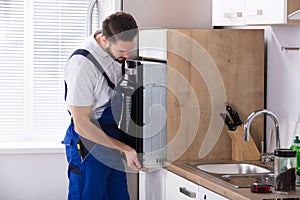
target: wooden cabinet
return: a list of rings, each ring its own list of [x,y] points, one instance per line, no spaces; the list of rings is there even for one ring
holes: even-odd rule
[[[165,170],[166,189],[165,194],[165,200],[225,200],[228,199],[214,192],[196,184],[184,178],[169,171]]]
[[[212,26],[224,26],[247,25],[258,25],[275,24],[296,23],[300,21],[300,20],[288,20],[288,15],[300,9],[300,0],[238,0],[212,0]]]
[[[187,160],[210,159],[215,159],[222,160],[231,159],[231,141],[228,134],[228,130],[219,114],[225,112],[224,102],[228,102],[237,110],[243,123],[253,111],[264,108],[264,78],[265,74],[264,65],[264,30],[242,29],[173,29],[168,31],[167,35],[168,41],[167,45],[168,49],[168,91],[167,98],[168,102],[167,106],[168,114],[167,118],[168,128],[168,143],[167,150],[168,154],[167,158],[170,163],[176,160],[182,161]],[[256,120],[251,126],[251,135],[259,148],[263,138],[264,122],[262,118]],[[221,97],[223,93],[225,97]]]

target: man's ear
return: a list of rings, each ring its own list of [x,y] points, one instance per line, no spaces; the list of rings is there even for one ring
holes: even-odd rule
[[[105,37],[107,36],[101,36],[100,41],[101,39],[101,42],[105,48],[108,48],[109,46],[109,42],[107,38]]]

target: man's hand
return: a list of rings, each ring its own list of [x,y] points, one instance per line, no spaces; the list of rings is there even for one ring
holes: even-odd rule
[[[129,147],[128,150],[124,151],[126,158],[128,167],[129,167],[135,171],[144,171],[148,170],[146,168],[142,168],[140,162],[138,160],[137,154],[135,150]]]

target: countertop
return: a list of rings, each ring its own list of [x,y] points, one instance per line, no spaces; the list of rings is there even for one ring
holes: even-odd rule
[[[217,180],[210,176],[203,174],[198,173],[182,165],[183,161],[177,162],[170,164],[165,167],[168,170],[189,180],[199,185],[215,192],[227,198],[235,200],[235,199],[244,200],[257,200],[277,198],[300,198],[300,187],[296,187],[296,191],[291,191],[286,194],[280,194],[272,192],[273,193],[252,193],[249,188],[237,188],[230,186],[230,185]],[[274,191],[273,187],[271,191]]]

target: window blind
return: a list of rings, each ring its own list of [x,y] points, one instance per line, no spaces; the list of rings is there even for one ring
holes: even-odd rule
[[[17,139],[23,139],[22,132],[24,128],[24,86],[24,20],[24,4],[23,0],[6,1],[0,1],[0,94],[0,125],[1,129],[0,132],[2,140],[8,140],[12,138]]]
[[[0,0],[0,94],[0,141],[58,141],[62,140],[70,120],[64,100],[64,90],[63,73],[65,62],[78,45],[82,43],[85,39],[87,34],[87,11],[90,0]],[[94,9],[93,16],[93,30],[97,30],[98,18],[97,9]],[[113,5],[104,7],[107,15],[114,11]]]
[[[70,120],[65,105],[63,97],[64,96],[63,73],[64,65],[74,48],[82,42],[86,36],[86,14],[89,1],[55,0],[33,0],[33,41],[32,86],[32,96],[33,106],[32,110],[33,128],[33,132],[34,138],[39,140],[45,138],[49,139],[49,137],[55,139],[56,136],[61,138]]]

